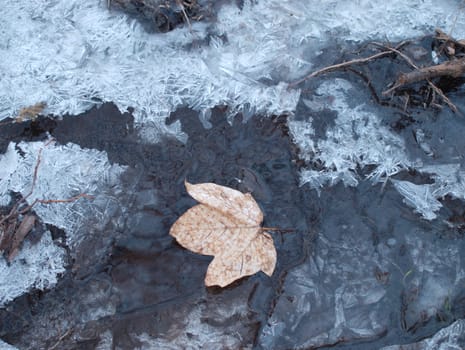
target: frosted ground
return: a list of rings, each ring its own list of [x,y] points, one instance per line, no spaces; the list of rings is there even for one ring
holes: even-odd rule
[[[316,347],[347,341],[386,339],[376,345],[395,349],[396,335],[388,332],[391,321],[385,316],[384,303],[399,308],[399,293],[392,293],[388,284],[378,283],[385,271],[398,279],[402,298],[413,300],[403,315],[406,328],[417,327],[418,317],[435,317],[448,301],[460,298],[465,276],[462,241],[423,240],[437,232],[443,196],[464,200],[462,141],[458,135],[455,148],[444,142],[433,157],[420,150],[416,153],[409,151],[409,134],[395,132],[383,121],[380,110],[355,83],[344,78],[330,76],[317,81],[312,95],[286,85],[316,68],[322,53],[329,48],[373,40],[393,41],[430,34],[437,26],[459,38],[465,38],[464,3],[459,1],[394,1],[376,5],[373,1],[246,1],[240,10],[235,4],[222,6],[214,23],[192,23],[192,30],[180,28],[165,34],[147,33],[136,19],[116,11],[108,11],[105,1],[14,1],[6,0],[0,14],[0,119],[17,116],[21,108],[43,101],[47,103],[46,113],[65,118],[84,112],[103,102],[113,102],[122,113],[132,108],[140,143],[157,144],[167,135],[186,144],[191,136],[182,131],[180,122],[164,123],[170,113],[187,106],[196,112],[206,130],[211,127],[211,109],[219,104],[229,106],[227,117],[231,122],[236,112],[243,112],[245,121],[258,114],[268,116],[285,113],[291,115],[287,126],[303,160],[320,162],[321,169],[303,168],[300,174],[301,190],[319,192],[323,202],[354,201],[353,211],[340,212],[337,205],[325,214],[311,253],[303,263],[289,270],[274,309],[259,331],[256,344],[265,348]],[[96,196],[94,201],[81,200],[71,205],[38,205],[35,211],[44,224],[51,224],[66,231],[66,245],[72,250],[89,240],[88,233],[110,228],[118,232],[128,210],[120,182],[127,166],[109,161],[106,152],[71,144],[36,142],[11,143],[0,159],[0,200],[4,204],[10,200],[11,191],[27,194],[31,187],[31,177],[39,149],[45,150],[38,180],[32,198],[67,198],[83,192]],[[47,231],[36,245],[25,244],[21,257],[9,265],[0,259],[0,304],[5,307],[15,298],[34,289],[52,289],[65,271],[65,250],[54,243]],[[185,320],[171,326],[164,336],[152,337],[148,333],[128,334],[142,344],[139,348],[176,347],[191,341],[194,346],[225,344],[234,348],[243,343],[232,330],[199,322],[207,306],[199,305],[179,312]],[[357,205],[362,192],[351,192],[353,188],[381,195],[383,186],[389,186],[386,197],[398,206],[373,226],[361,217]],[[419,345],[430,350],[440,344],[445,348],[463,346],[463,320],[458,321],[436,333],[426,330],[421,335],[430,338]],[[225,315],[247,315],[246,302],[235,296],[220,310]],[[89,311],[83,318],[87,323],[115,314],[114,304],[109,303]],[[315,114],[331,111],[333,118],[323,137],[317,135]],[[428,176],[430,181],[418,184],[406,178],[389,179],[408,168]],[[459,136],[463,128],[461,121],[443,111],[438,117],[449,121]],[[114,341],[112,333],[103,333],[98,348],[106,349]],[[450,97],[459,107],[463,105],[463,93]],[[372,243],[373,230],[388,233]],[[393,223],[391,219],[408,212],[411,216]],[[110,239],[99,246],[106,253]],[[439,138],[441,131],[439,126],[431,132]],[[407,223],[412,217],[420,221],[420,225]],[[397,256],[399,247],[408,251],[401,257]],[[157,201],[145,193],[141,199]],[[371,169],[363,174],[358,170],[365,167]],[[90,265],[98,258],[88,257]],[[411,336],[411,343],[421,340]]]

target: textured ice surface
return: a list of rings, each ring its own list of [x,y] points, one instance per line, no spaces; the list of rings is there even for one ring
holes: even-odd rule
[[[465,320],[461,319],[456,321],[449,326],[442,329],[436,333],[433,337],[416,343],[399,345],[395,345],[384,347],[379,350],[419,350],[417,349],[426,350],[460,350],[465,348]]]
[[[18,254],[11,264],[7,264],[6,260],[2,256],[0,259],[0,307],[1,307],[16,297],[33,288],[42,290],[53,287],[56,283],[59,274],[65,272],[64,261],[66,254],[64,249],[55,245],[52,240],[50,231],[46,231],[39,242],[32,244],[27,240]]]
[[[231,36],[231,43],[225,43],[217,36],[213,37],[209,46],[187,50],[182,48],[206,36],[205,24],[193,23],[193,35],[185,27],[166,34],[152,34],[145,32],[140,23],[130,19],[124,14],[106,9],[106,1],[83,2],[79,1],[39,1],[23,3],[13,1],[3,4],[0,31],[4,37],[1,41],[0,54],[4,59],[0,61],[1,78],[0,90],[12,92],[0,97],[0,119],[15,116],[20,108],[44,101],[49,105],[46,112],[56,114],[81,113],[95,103],[95,99],[115,102],[122,111],[131,106],[135,108],[136,119],[145,126],[144,136],[154,138],[161,133],[171,133],[181,138],[179,125],[165,126],[164,119],[179,106],[187,105],[200,110],[220,104],[229,104],[233,111],[245,105],[249,110],[269,114],[294,110],[299,95],[298,91],[287,91],[285,84],[266,84],[259,81],[269,75],[270,64],[275,57],[281,56],[286,37],[270,36],[269,30],[252,30],[253,26],[264,26],[264,19],[260,22],[261,13],[247,10],[244,20],[238,8],[230,9],[220,15],[221,28],[216,31],[219,36],[233,31],[237,36]],[[270,24],[278,29],[281,23]],[[284,30],[290,35],[291,27]],[[256,52],[250,52],[252,46]]]
[[[223,7],[215,24],[194,23],[193,34],[185,27],[163,35],[146,33],[140,24],[121,13],[106,10],[106,1],[21,1],[5,0],[0,13],[0,119],[17,115],[21,108],[42,101],[47,102],[46,114],[80,113],[99,101],[114,101],[122,111],[133,106],[144,139],[157,140],[158,135],[169,133],[185,141],[179,122],[166,126],[165,117],[179,106],[187,105],[199,111],[203,126],[209,127],[209,108],[217,104],[227,104],[233,112],[243,110],[246,119],[255,112],[267,115],[295,110],[300,92],[286,89],[286,84],[314,68],[312,60],[324,48],[334,45],[334,41],[396,40],[429,33],[436,25],[458,38],[465,37],[465,20],[457,10],[459,1],[399,0],[377,4],[369,0],[349,1],[245,1],[242,11],[233,5]],[[389,243],[384,238],[377,242],[371,229],[362,224],[355,229],[339,221],[340,213],[332,218],[334,225],[323,229],[312,258],[290,271],[284,282],[284,292],[259,340],[268,349],[278,340],[288,345],[282,348],[334,343],[342,339],[370,339],[383,333],[389,321],[382,306],[388,297],[384,278],[394,277],[413,287],[404,291],[413,298],[404,321],[412,326],[424,312],[430,317],[463,280],[463,263],[456,249],[443,246],[422,245],[424,232],[397,230]],[[290,128],[306,159],[320,162],[322,167],[302,172],[302,181],[316,188],[341,181],[348,185],[360,185],[359,167],[369,166],[369,176],[375,181],[381,181],[412,164],[404,151],[404,140],[382,125],[372,105],[353,104],[355,89],[348,81],[333,79],[322,84],[313,100],[306,101],[311,111],[330,110],[336,115],[335,123],[327,128],[324,138],[314,139],[316,127],[311,119],[291,121]],[[45,147],[34,194],[29,198],[66,198],[82,192],[96,195],[93,201],[82,200],[69,204],[37,205],[35,209],[42,220],[64,228],[71,246],[90,234],[82,224],[89,220],[103,227],[114,214],[115,206],[109,188],[117,186],[122,167],[110,164],[103,152],[82,149],[75,145],[51,145]],[[0,192],[3,205],[8,201],[10,190],[28,193],[38,152],[43,143],[20,143],[18,153],[13,143],[0,161]],[[232,330],[227,334],[201,322],[202,313],[194,309],[181,328],[178,323],[165,336],[153,340],[148,333],[131,334],[147,345],[168,346],[172,335],[182,341],[196,341],[200,346],[209,340],[234,347],[241,343]],[[462,185],[445,167],[443,172],[436,166],[428,172],[438,177],[433,185],[396,185],[401,193],[412,193],[412,203],[423,216],[434,217],[440,195],[463,196]],[[62,264],[58,263],[31,279],[23,289],[51,287]],[[114,313],[114,308],[95,308],[90,297],[88,320]],[[402,243],[413,250],[400,256],[394,254],[403,249]],[[394,295],[393,306],[400,310],[400,295]],[[101,346],[111,343],[110,335],[104,334]],[[435,273],[427,262],[435,263],[442,274]],[[39,260],[39,267],[55,262]],[[346,220],[359,219],[359,211]],[[415,295],[417,288],[424,289],[426,293]],[[400,214],[392,215],[394,227]],[[63,251],[58,250],[55,258],[59,260]],[[390,234],[392,226],[382,229]],[[48,249],[56,249],[50,240]],[[41,241],[36,249],[45,249]],[[453,266],[454,275],[447,267]]]
[[[0,349],[5,350],[17,350],[17,348],[8,344],[1,340],[0,341]]]
[[[68,243],[76,244],[80,239],[72,234],[85,222],[94,219],[101,219],[101,225],[105,225],[104,220],[109,220],[108,212],[102,212],[102,209],[111,211],[112,198],[105,194],[106,188],[116,185],[124,168],[118,165],[110,165],[106,153],[95,150],[83,149],[74,144],[58,145],[53,142],[23,142],[16,144],[11,142],[5,155],[0,156],[0,165],[2,172],[0,180],[0,199],[2,204],[8,203],[10,199],[10,191],[18,192],[25,196],[31,191],[34,171],[38,160],[39,152],[41,153],[39,165],[37,169],[37,179],[32,193],[26,200],[30,204],[37,199],[54,200],[67,199],[83,193],[96,197],[92,199],[82,198],[70,203],[52,203],[46,204],[38,203],[34,206],[34,210],[45,223],[53,224],[69,233]]]
[[[2,206],[11,200],[10,191],[19,192],[24,197],[31,191],[34,169],[38,163],[37,178],[32,194],[26,199],[30,205],[35,199],[65,199],[84,193],[95,196],[92,200],[84,198],[68,203],[36,204],[33,209],[42,222],[51,224],[65,230],[67,237],[67,244],[72,247],[78,245],[89,233],[87,229],[91,223],[95,226],[103,226],[110,220],[114,201],[107,192],[109,187],[117,183],[124,167],[109,164],[106,153],[95,150],[85,150],[74,144],[58,145],[51,141],[10,144],[6,153],[0,156],[0,195]],[[64,271],[64,249],[55,246],[51,239],[50,232],[46,231],[38,243],[31,245],[27,242],[11,265],[7,265],[4,258],[0,256],[0,306],[17,296],[32,288],[44,289],[50,288],[56,283],[58,274]],[[39,152],[42,153],[38,164]]]
[[[301,178],[301,184],[309,183],[312,188],[318,189],[326,184],[333,185],[340,181],[349,186],[356,186],[360,180],[356,169],[368,166],[374,167],[367,176],[375,181],[381,181],[408,167],[410,162],[404,151],[405,147],[403,139],[382,125],[376,114],[365,104],[353,105],[350,101],[356,93],[355,88],[348,81],[341,79],[333,79],[322,83],[316,91],[316,97],[311,101],[304,101],[313,112],[328,109],[338,113],[334,125],[327,129],[324,140],[312,141],[311,118],[307,124],[290,120],[290,129],[295,141],[301,147],[301,157],[319,162],[325,169],[317,170],[310,169],[302,171]]]
[[[372,271],[378,266],[388,266],[386,258],[376,252],[373,246],[367,245],[371,233],[367,230],[354,232],[354,228],[346,227],[339,228],[339,232],[324,232],[319,234],[315,247],[316,254],[302,265],[291,271],[288,275],[285,286],[285,296],[280,298],[275,308],[274,313],[269,319],[261,334],[261,344],[265,349],[311,348],[338,343],[342,338],[353,339],[374,338],[385,331],[389,321],[383,315],[383,299],[386,294],[386,287],[377,280]]]
[[[302,264],[288,272],[279,298],[273,311],[259,337],[259,342],[265,349],[300,349],[315,348],[360,340],[371,341],[385,338],[396,344],[399,338],[396,327],[414,333],[423,323],[450,312],[450,307],[460,300],[465,280],[465,262],[462,256],[465,244],[462,240],[430,239],[436,235],[435,227],[419,228],[417,223],[402,218],[400,208],[394,204],[398,197],[393,188],[389,189],[383,202],[377,202],[378,191],[368,183],[363,183],[358,191],[339,185],[331,196],[328,189],[319,197],[328,204],[321,216],[321,230],[312,246],[312,255]],[[376,348],[372,344],[365,349]]]
[[[202,305],[191,311],[184,321],[184,323],[181,327],[177,326],[172,327],[164,336],[155,338],[146,333],[139,334],[134,336],[137,340],[143,344],[140,348],[141,350],[160,349],[170,349],[174,350],[182,348],[189,344],[189,348],[196,349],[204,348],[207,349],[252,349],[251,345],[248,347],[244,347],[240,334],[234,334],[233,330],[228,330],[221,327],[215,327],[202,320]],[[244,303],[241,314],[245,315],[248,311]]]
[[[3,2],[0,17],[0,91],[0,119],[17,115],[21,108],[43,101],[49,105],[45,112],[59,115],[81,113],[99,100],[115,102],[121,110],[134,106],[137,121],[144,126],[143,137],[155,140],[160,133],[170,133],[183,139],[178,124],[166,126],[163,119],[180,105],[188,105],[200,111],[218,104],[227,104],[234,110],[243,109],[248,114],[254,112],[270,114],[294,110],[299,96],[299,91],[289,91],[281,81],[288,81],[300,76],[311,68],[309,52],[316,53],[336,36],[343,40],[362,40],[370,38],[394,39],[422,34],[438,25],[449,32],[455,22],[453,33],[460,37],[464,32],[464,17],[459,15],[456,21],[457,1],[393,1],[375,5],[368,0],[354,2],[348,1],[245,1],[242,11],[234,5],[225,5],[219,13],[216,24],[193,23],[191,33],[188,28],[180,28],[166,34],[147,33],[138,22],[117,11],[108,11],[105,1],[20,1],[8,0]],[[209,36],[208,44],[199,47],[194,43],[205,37]]]
[[[418,170],[426,174],[429,174],[434,181],[432,184],[425,184],[419,185],[406,181],[393,180],[394,185],[404,198],[404,202],[415,209],[424,218],[428,220],[436,219],[437,215],[436,212],[443,206],[438,199],[442,198],[447,195],[449,195],[455,198],[465,200],[465,184],[463,179],[465,178],[465,171],[460,169],[460,164],[439,164],[439,165],[419,167]]]
[[[415,208],[415,211],[423,216],[425,219],[430,220],[435,219],[437,215],[434,213],[442,207],[441,203],[437,199],[437,198],[434,194],[434,186],[430,184],[424,184],[418,185],[407,181],[393,180],[394,186],[404,198],[404,202],[408,205]]]
[[[412,265],[409,267],[409,271],[404,271],[405,293],[405,299],[406,307],[404,316],[407,327],[414,327],[420,316],[424,318],[434,317],[447,307],[461,293],[465,279],[465,262],[462,256],[464,244],[461,240],[456,242],[445,240],[428,241],[424,236],[428,233],[419,229],[415,229],[405,233],[406,246],[409,252],[409,256]]]

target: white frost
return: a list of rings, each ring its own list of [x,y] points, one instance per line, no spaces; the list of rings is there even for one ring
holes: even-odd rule
[[[349,101],[354,88],[348,81],[341,79],[324,81],[316,91],[315,101],[307,101],[307,106],[312,106],[316,112],[325,108],[335,111],[337,115],[334,126],[330,127],[326,132],[326,138],[318,141],[311,141],[302,135],[303,131],[312,137],[312,129],[303,127],[301,123],[290,120],[290,130],[295,140],[301,149],[303,158],[318,160],[324,168],[320,171],[308,169],[301,172],[301,184],[309,183],[311,187],[317,189],[327,184],[332,185],[340,181],[349,186],[357,186],[359,179],[357,172],[357,167],[373,166],[374,168],[367,176],[376,182],[383,181],[411,164],[404,150],[404,140],[382,125],[378,117],[365,105],[352,106]]]
[[[30,204],[37,199],[53,200],[60,199],[67,199],[83,193],[94,196],[93,199],[82,198],[69,203],[54,203],[44,204],[38,203],[34,206],[34,210],[45,223],[52,224],[65,230],[71,237],[71,242],[75,239],[72,235],[83,223],[101,213],[98,206],[102,205],[102,201],[112,201],[104,195],[105,188],[113,186],[119,182],[119,177],[126,167],[110,164],[105,152],[91,149],[84,149],[74,144],[60,145],[48,142],[22,142],[16,145],[13,143],[9,145],[8,150],[4,157],[0,158],[0,168],[9,169],[6,176],[0,179],[0,202],[4,203],[9,201],[11,191],[20,192],[24,197],[31,191],[34,171],[41,150],[41,157],[37,171],[37,177],[33,192],[26,200]],[[23,152],[25,156],[18,156],[18,151],[14,150],[16,146]],[[7,163],[10,159],[14,159],[17,163]]]
[[[35,245],[25,240],[22,249],[9,266],[4,258],[0,256],[0,307],[29,290],[33,288],[42,290],[53,287],[57,282],[58,274],[65,272],[64,261],[67,252],[62,248],[55,245],[52,240],[50,231],[46,231],[39,242]]]
[[[1,340],[0,341],[0,349],[5,350],[18,350],[17,348],[7,343],[6,343]]]
[[[0,203],[4,205],[11,201],[10,191],[19,192],[24,197],[31,191],[34,171],[37,164],[37,179],[32,193],[27,199],[28,204],[32,204],[35,199],[67,199],[82,193],[93,195],[93,199],[83,198],[67,203],[35,204],[33,209],[42,222],[51,224],[65,230],[68,246],[74,247],[87,236],[86,225],[104,225],[111,217],[112,204],[114,200],[108,192],[110,187],[115,187],[124,168],[118,165],[111,165],[105,152],[83,149],[74,144],[60,145],[50,141],[10,144],[6,153],[0,157]],[[54,244],[48,230],[37,244],[31,245],[26,241],[19,254],[9,267],[4,258],[0,256],[0,306],[32,288],[44,289],[52,287],[57,281],[57,274],[64,272],[64,250]],[[37,161],[41,150],[40,162]]]
[[[416,169],[423,173],[429,174],[434,181],[432,184],[427,184],[417,185],[407,181],[393,180],[394,185],[399,192],[404,198],[404,202],[415,209],[424,218],[428,220],[434,220],[437,216],[436,212],[442,207],[442,203],[438,200],[445,196],[449,195],[457,199],[465,200],[465,184],[463,180],[465,177],[465,171],[460,169],[460,164],[440,164],[426,166]]]
[[[242,11],[232,4],[223,6],[215,24],[192,23],[192,34],[188,28],[180,28],[165,34],[151,34],[146,32],[139,23],[120,12],[107,10],[107,0],[91,1],[4,0],[0,17],[0,119],[15,116],[21,108],[45,101],[48,106],[45,112],[60,115],[67,113],[76,114],[84,111],[99,101],[114,101],[122,111],[134,106],[137,122],[146,129],[142,135],[155,141],[160,134],[172,134],[184,140],[178,124],[167,126],[164,121],[168,114],[180,106],[186,105],[200,111],[221,104],[230,105],[232,112],[242,110],[249,113],[277,114],[295,110],[300,91],[288,90],[282,82],[295,80],[313,67],[311,59],[336,36],[341,40],[395,39],[424,34],[435,27],[440,27],[458,37],[463,37],[465,25],[464,16],[457,16],[457,1],[398,0],[374,5],[370,0],[348,1],[301,1],[293,0],[245,1]],[[208,36],[208,44],[195,44]]]

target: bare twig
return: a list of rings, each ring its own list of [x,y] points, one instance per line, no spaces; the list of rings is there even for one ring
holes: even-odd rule
[[[44,145],[44,146],[39,149],[38,154],[38,155],[34,170],[33,179],[30,191],[24,198],[25,201],[29,196],[31,196],[34,190],[37,179],[38,170],[41,160],[42,153],[44,148],[48,146],[50,144],[56,140],[52,138],[51,137]]]
[[[189,29],[190,32],[193,33],[191,23],[187,14],[185,10],[185,7],[182,1],[180,0],[176,0],[177,5],[181,8],[181,11],[185,20],[188,25]]]
[[[392,87],[381,94],[388,95],[400,87],[405,85],[423,80],[426,80],[435,93],[439,95],[453,112],[457,113],[458,109],[442,91],[429,79],[442,76],[459,76],[465,73],[465,59],[462,59],[454,61],[450,61],[443,64],[423,68],[419,68],[407,55],[396,49],[383,46],[386,49],[396,53],[408,63],[415,71],[407,73],[401,74]]]
[[[83,193],[80,194],[69,198],[63,199],[51,199],[47,200],[43,199],[39,199],[35,202],[43,204],[60,203],[68,203],[73,202],[81,198],[93,199],[96,197]]]
[[[357,64],[361,64],[369,62],[375,59],[387,56],[393,53],[391,50],[386,50],[373,55],[368,57],[363,58],[355,59],[341,63],[325,67],[321,69],[311,73],[304,77],[296,81],[289,84],[288,87],[292,88],[309,79],[316,77],[316,76],[343,68]],[[396,50],[400,48],[408,43],[408,41],[404,41],[395,47]]]
[[[53,350],[57,348],[60,343],[68,336],[70,335],[73,330],[74,329],[70,328],[61,336],[60,337],[54,345],[49,348],[49,350]]]

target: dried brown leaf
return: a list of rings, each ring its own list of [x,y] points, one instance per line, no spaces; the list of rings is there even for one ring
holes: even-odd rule
[[[19,226],[15,232],[11,245],[8,256],[8,261],[11,262],[16,256],[19,252],[20,245],[32,229],[34,227],[36,218],[34,215],[30,214],[24,217]]]
[[[224,287],[240,278],[262,271],[271,276],[274,270],[276,262],[276,252],[272,237],[260,227],[263,215],[258,205],[250,194],[244,194],[236,190],[211,183],[198,184],[194,185],[186,182],[186,188],[189,194],[201,203],[191,208],[174,223],[170,230],[170,234],[184,247],[194,252],[215,257],[209,266],[204,282],[208,286],[218,285]]]
[[[34,120],[37,116],[39,114],[48,106],[45,102],[40,102],[30,106],[22,108],[19,112],[19,114],[15,119],[15,121],[19,123],[24,121],[27,120]]]

